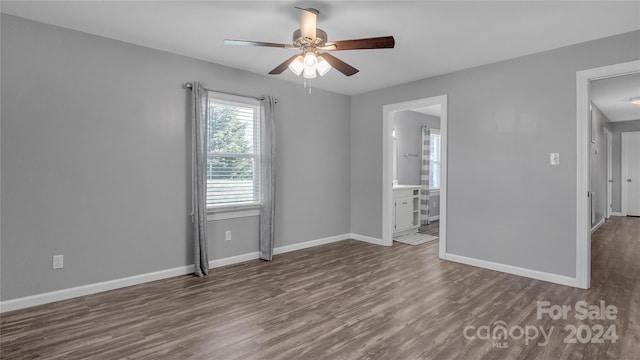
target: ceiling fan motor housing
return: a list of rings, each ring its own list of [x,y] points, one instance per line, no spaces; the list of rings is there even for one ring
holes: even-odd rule
[[[304,49],[308,48],[312,48],[321,47],[327,42],[327,33],[317,27],[316,32],[316,38],[315,40],[303,37],[300,29],[295,30],[293,33],[293,42],[294,46],[299,47]]]

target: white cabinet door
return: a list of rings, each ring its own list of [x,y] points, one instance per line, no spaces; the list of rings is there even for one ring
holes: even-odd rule
[[[413,227],[413,197],[404,197],[402,198],[395,199],[395,224],[396,226],[395,231],[397,232],[409,229]]]

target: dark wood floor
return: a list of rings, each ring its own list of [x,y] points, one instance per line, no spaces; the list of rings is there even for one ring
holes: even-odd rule
[[[419,233],[430,235],[437,237],[439,236],[439,221],[437,220],[435,221],[431,221],[428,225],[424,225],[419,228]]]
[[[593,236],[592,289],[582,290],[444,261],[437,259],[438,242],[415,246],[396,244],[390,248],[349,240],[276,256],[273,262],[254,261],[226,269],[216,269],[206,278],[183,276],[3,314],[0,321],[2,359],[121,359],[500,359],[639,359],[640,352],[640,218],[612,218]],[[547,300],[553,305],[574,305],[579,299],[595,305],[601,300],[618,307],[618,319],[594,321],[536,319],[536,300]],[[502,320],[509,327],[542,326],[547,332],[552,326],[556,329],[545,347],[510,338],[499,348],[489,340],[464,338],[464,327],[493,325]],[[565,325],[615,325],[618,337],[617,343],[587,344],[565,344]]]

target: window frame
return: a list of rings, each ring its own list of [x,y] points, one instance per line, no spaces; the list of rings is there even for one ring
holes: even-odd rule
[[[207,162],[213,158],[235,158],[254,159],[255,164],[254,168],[253,185],[254,196],[252,201],[240,202],[232,202],[209,205],[207,201],[206,209],[208,214],[208,220],[220,220],[238,217],[257,216],[262,205],[262,192],[260,180],[261,172],[261,140],[262,135],[261,126],[262,118],[260,101],[254,98],[228,94],[212,91],[207,91],[207,113],[212,103],[226,105],[242,107],[250,107],[254,109],[253,135],[253,154],[241,153],[209,152],[209,132],[207,129]],[[207,191],[206,196],[209,197],[209,188],[207,184]],[[209,125],[209,120],[207,117],[207,128]]]

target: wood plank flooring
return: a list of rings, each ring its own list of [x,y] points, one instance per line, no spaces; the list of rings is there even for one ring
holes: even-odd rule
[[[431,221],[430,224],[421,226],[419,229],[419,233],[430,235],[437,237],[439,236],[439,220],[434,220],[436,221]]]
[[[640,218],[616,218],[607,221],[594,235],[592,246],[592,290],[582,290],[444,261],[437,259],[438,242],[416,246],[396,244],[390,248],[349,240],[276,256],[273,262],[251,261],[238,266],[214,269],[208,277],[183,276],[2,314],[0,321],[0,358],[5,359],[363,359],[639,359],[640,352]],[[551,305],[573,305],[581,299],[596,305],[601,299],[618,308],[616,320],[576,320],[571,312],[567,320],[536,319],[537,300],[549,301]],[[533,326],[554,330],[545,347],[536,344],[542,337],[526,345],[524,338],[509,338],[497,345],[490,340],[464,338],[465,327],[474,326],[473,336],[483,326],[495,325],[503,320],[507,328]],[[565,325],[616,325],[617,342],[565,344]]]

